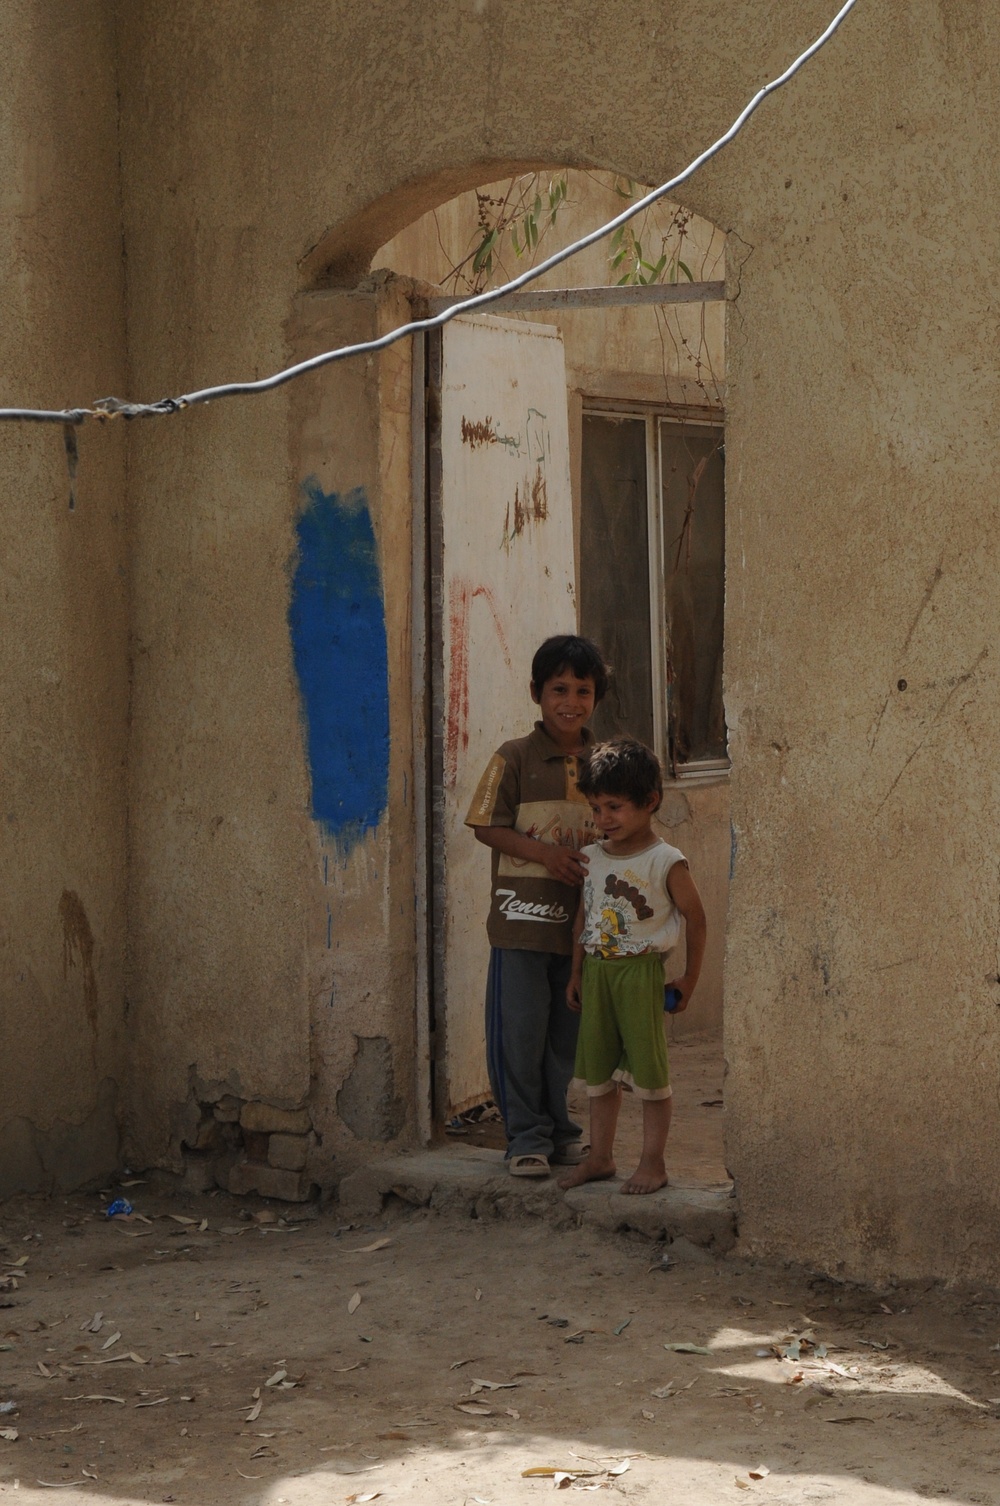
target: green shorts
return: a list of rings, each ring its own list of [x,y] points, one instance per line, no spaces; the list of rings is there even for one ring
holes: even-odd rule
[[[576,1080],[585,1084],[588,1096],[599,1096],[613,1090],[619,1081],[629,1084],[639,1098],[664,1099],[671,1096],[663,1011],[664,990],[662,958],[659,953],[648,953],[633,957],[609,959],[586,955],[583,963],[582,1010],[575,1066]]]

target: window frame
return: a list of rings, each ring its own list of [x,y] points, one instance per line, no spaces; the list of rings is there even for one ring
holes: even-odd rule
[[[651,690],[653,714],[654,745],[669,780],[679,783],[728,779],[731,769],[730,757],[699,760],[683,764],[675,764],[670,743],[667,668],[669,629],[666,607],[663,523],[661,434],[664,424],[722,431],[725,443],[723,410],[663,404],[609,400],[583,396],[580,418],[643,419],[646,442],[646,498]]]

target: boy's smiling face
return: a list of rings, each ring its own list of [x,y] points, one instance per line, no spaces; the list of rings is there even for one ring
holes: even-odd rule
[[[544,729],[556,744],[568,752],[576,751],[581,745],[582,731],[593,711],[595,703],[595,687],[593,677],[580,678],[567,666],[548,679],[540,689],[533,684],[531,688],[532,698],[539,707]]]
[[[651,819],[659,803],[657,795],[651,795],[645,803],[638,804],[624,795],[592,794],[588,798],[596,828],[608,842],[614,855],[622,855],[640,850],[652,840]]]

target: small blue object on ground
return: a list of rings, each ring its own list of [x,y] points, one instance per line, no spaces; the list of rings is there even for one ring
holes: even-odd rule
[[[126,1199],[120,1198],[115,1200],[105,1209],[106,1217],[111,1218],[120,1215],[129,1215],[134,1212],[133,1205]]]

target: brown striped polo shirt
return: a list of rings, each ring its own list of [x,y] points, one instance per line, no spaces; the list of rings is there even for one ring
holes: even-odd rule
[[[472,827],[508,827],[546,843],[581,848],[594,839],[595,830],[587,801],[577,790],[578,758],[563,753],[546,733],[540,720],[530,735],[504,743],[492,757],[480,781],[464,823]],[[542,864],[515,859],[492,850],[492,894],[487,930],[491,946],[570,954],[572,950],[572,928],[581,893],[578,887],[554,880]],[[583,739],[588,743],[592,736],[585,729]]]

